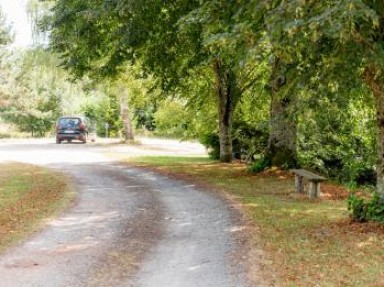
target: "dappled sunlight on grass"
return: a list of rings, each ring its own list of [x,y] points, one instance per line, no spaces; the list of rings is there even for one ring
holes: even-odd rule
[[[202,165],[200,164],[212,165],[215,161],[212,160],[207,157],[185,156],[182,157],[178,156],[170,157],[172,156],[141,156],[139,157],[135,157],[134,160],[136,164],[153,164],[153,163],[159,166],[174,166],[172,165],[180,166],[194,164]]]

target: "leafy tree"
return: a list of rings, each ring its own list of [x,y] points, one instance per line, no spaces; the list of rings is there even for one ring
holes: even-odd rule
[[[120,110],[120,115],[122,127],[123,135],[125,141],[129,141],[134,139],[133,127],[128,103],[128,99],[131,98],[129,94],[132,90],[127,88],[128,83],[131,83],[135,80],[128,76],[125,76],[125,79],[121,78],[117,80],[110,83],[109,85],[109,89],[115,96],[116,94],[116,98],[119,102]]]
[[[68,75],[63,69],[58,68],[58,61],[55,55],[48,53],[43,49],[37,48],[23,51],[9,55],[2,67],[5,77],[4,82],[1,83],[1,89],[6,102],[2,109],[2,116],[6,118],[9,122],[17,124],[22,131],[30,132],[36,135],[42,136],[51,131],[57,118],[62,115],[71,115],[80,113],[82,104],[97,92],[93,91],[84,92],[85,82],[80,82],[76,84],[67,81]]]
[[[372,102],[367,101],[367,89],[359,89],[350,92],[353,93],[354,101],[345,98],[345,95],[330,93],[321,97],[316,96],[308,92],[306,100],[312,102],[306,105],[306,109],[300,113],[298,121],[298,148],[299,162],[303,165],[318,170],[330,177],[338,179],[343,182],[371,185],[375,184],[374,170],[375,162],[375,116]]]
[[[18,125],[21,131],[30,132],[34,135],[42,136],[51,129],[56,119],[60,113],[60,101],[59,94],[56,94],[54,88],[53,90],[56,75],[47,73],[46,66],[41,65],[42,54],[38,51],[31,51],[23,54],[23,58],[14,58],[15,63],[19,62],[20,66],[14,66],[12,73],[8,75],[8,105],[4,110],[3,115],[7,120]]]
[[[4,49],[7,45],[11,43],[13,39],[13,37],[10,26],[6,24],[6,19],[4,14],[2,10],[0,8],[0,75],[2,79],[0,83],[0,85],[4,83],[8,77],[9,73],[9,67],[5,62],[6,58],[9,56],[9,52],[8,52]],[[0,89],[0,108],[1,108],[6,104],[8,96],[4,89]]]
[[[141,130],[143,131],[147,130],[148,131],[154,131],[156,127],[155,123],[154,116],[156,109],[155,105],[148,104],[145,108],[140,108],[136,109],[134,113],[135,123],[136,128]]]
[[[161,103],[158,109],[154,115],[155,125],[156,123],[156,128],[155,132],[169,137],[176,137],[181,138],[184,136],[187,129],[188,121],[190,118],[188,112],[185,108],[186,104],[176,100],[166,100]]]
[[[63,65],[80,77],[85,74],[108,75],[117,74],[129,64],[134,63],[138,59],[146,74],[154,74],[163,89],[176,91],[186,87],[189,77],[198,71],[204,73],[211,84],[210,90],[216,95],[218,109],[221,161],[232,161],[232,147],[231,132],[233,113],[244,91],[250,87],[257,76],[254,68],[253,55],[244,45],[245,40],[237,38],[238,32],[232,24],[235,17],[240,17],[238,1],[208,1],[204,2],[181,0],[171,2],[134,0],[128,1],[82,1],[72,0],[70,1],[57,1],[53,9],[53,16],[46,21],[52,30],[51,47],[63,55]]]
[[[11,43],[13,39],[13,35],[11,31],[11,26],[9,26],[6,22],[6,18],[2,10],[0,8],[0,46],[3,46]]]
[[[382,1],[370,0],[313,1],[304,1],[292,0],[290,1],[281,1],[272,12],[274,24],[284,30],[286,36],[285,41],[280,41],[280,45],[285,46],[287,50],[295,51],[297,55],[306,55],[310,50],[317,57],[302,57],[301,63],[307,65],[313,63],[311,71],[323,69],[323,73],[317,73],[324,76],[324,72],[338,80],[348,92],[355,83],[365,83],[370,89],[373,96],[376,113],[377,147],[377,189],[379,193],[384,194],[384,124],[384,98],[383,57],[384,5]],[[354,100],[351,96],[346,95],[349,99]],[[319,44],[322,49],[319,51]]]
[[[349,138],[336,136],[338,132],[356,134],[355,115],[348,110],[359,105],[358,95],[367,93],[361,87],[362,82],[374,87],[380,74],[376,64],[370,65],[380,55],[368,43],[376,43],[372,34],[378,34],[380,6],[377,1],[347,0],[338,1],[264,0],[234,1],[194,1],[178,0],[171,3],[158,0],[146,1],[100,1],[94,0],[86,1],[73,0],[55,2],[53,14],[45,20],[52,33],[51,47],[62,55],[62,64],[77,76],[90,75],[97,79],[113,76],[127,76],[127,66],[137,64],[143,70],[134,72],[143,77],[152,75],[162,89],[188,103],[202,120],[186,120],[186,134],[198,132],[202,135],[219,134],[221,161],[230,161],[232,156],[232,140],[237,145],[259,153],[264,152],[273,165],[294,166],[297,162],[306,163],[320,159],[324,164],[338,145],[351,151],[340,159],[345,167],[351,162],[354,152],[361,144],[347,144]],[[337,138],[327,149],[320,149],[324,154],[314,152],[302,142],[306,140],[317,143],[326,141],[328,134]],[[320,109],[325,108],[344,112],[342,120],[345,124],[327,129],[334,120]],[[138,123],[145,118],[152,124],[151,115],[157,108],[150,112],[138,103],[134,108],[140,107],[134,114]],[[304,128],[309,126],[327,130],[327,136],[317,138],[315,133]],[[167,108],[162,105],[156,116],[158,126],[160,118],[166,119]],[[371,147],[370,140],[364,140],[363,146],[369,151]],[[218,127],[213,127],[212,115],[217,117]],[[300,150],[305,152],[304,156],[296,154],[297,142]],[[252,98],[259,98],[262,104],[255,106]],[[341,101],[337,103],[332,102],[338,93]],[[252,108],[264,116],[260,117],[251,112]],[[368,113],[358,113],[358,117],[365,117]],[[215,111],[206,111],[212,108],[215,100]],[[269,143],[264,147],[266,134]],[[253,141],[255,137],[261,137],[260,141]]]
[[[119,136],[122,129],[122,124],[120,118],[120,101],[118,95],[110,91],[107,87],[103,87],[104,90],[101,97],[96,98],[83,104],[81,108],[83,114],[90,119],[91,122],[96,125],[96,130],[97,134],[105,137],[110,136],[115,137]],[[108,135],[105,126],[108,123]]]
[[[270,111],[270,129],[268,143],[266,153],[266,159],[270,165],[287,168],[288,167],[295,167],[297,163],[296,139],[297,135],[296,105],[298,94],[296,87],[297,83],[297,76],[295,66],[294,68],[295,63],[288,64],[275,55],[271,56],[276,58],[273,60],[269,86],[271,98]]]
[[[26,6],[27,14],[30,20],[32,36],[32,44],[35,46],[40,46],[48,44],[48,33],[43,33],[39,28],[39,24],[43,17],[48,13],[50,8],[52,7],[53,1],[45,0],[47,1],[37,0],[28,0]]]

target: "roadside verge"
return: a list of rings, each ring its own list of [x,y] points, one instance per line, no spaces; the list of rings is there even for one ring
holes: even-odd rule
[[[379,224],[361,224],[353,222],[349,219],[345,200],[349,193],[344,187],[328,183],[323,185],[321,197],[313,200],[294,192],[294,178],[284,171],[272,170],[256,175],[249,173],[244,164],[222,164],[202,158],[200,162],[197,158],[179,157],[160,157],[139,157],[126,159],[128,163],[145,168],[149,168],[166,175],[226,193],[230,197],[233,204],[245,214],[253,228],[249,229],[246,246],[247,254],[242,256],[249,266],[249,275],[257,286],[260,271],[257,266],[261,266],[261,273],[271,286],[332,286],[382,286],[384,282],[382,271],[384,267],[384,227]]]
[[[46,219],[51,217],[58,213],[68,206],[74,197],[70,184],[70,180],[65,176],[44,168],[26,164],[14,163],[4,163],[0,165],[0,252],[13,245],[27,238],[27,236],[36,231],[41,227]]]

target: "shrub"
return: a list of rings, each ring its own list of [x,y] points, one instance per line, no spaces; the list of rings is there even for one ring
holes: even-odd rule
[[[355,193],[352,193],[348,198],[347,202],[348,208],[348,209],[351,213],[351,218],[359,222],[364,222],[367,220],[366,203],[363,198],[358,197]]]
[[[211,134],[206,134],[200,137],[200,143],[204,145],[207,148],[210,158],[215,159],[219,159],[220,157],[220,143],[219,136],[215,133],[209,133]]]
[[[376,192],[375,192],[370,200],[366,200],[363,198],[358,196],[354,193],[351,194],[348,199],[348,209],[351,213],[352,219],[361,222],[370,221],[374,221],[384,223],[384,197]]]
[[[264,158],[259,159],[249,166],[248,170],[253,173],[258,173],[263,171],[269,167],[271,166],[270,161],[263,157]]]
[[[247,161],[253,161],[255,156],[265,154],[266,149],[268,141],[269,134],[267,126],[261,126],[256,127],[246,123],[242,121],[236,121],[233,125],[233,150],[235,159],[243,159]]]
[[[369,185],[370,186],[375,186],[376,184],[376,172],[374,168],[370,167],[361,167],[361,168],[357,170],[355,178],[356,184],[359,186],[365,186]]]

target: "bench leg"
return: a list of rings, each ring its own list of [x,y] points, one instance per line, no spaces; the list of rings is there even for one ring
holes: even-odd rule
[[[319,196],[320,190],[320,182],[316,182],[310,181],[309,186],[309,197],[312,198],[317,198]]]
[[[298,175],[296,175],[295,178],[295,191],[298,193],[302,193],[304,192],[304,188],[303,177]]]

